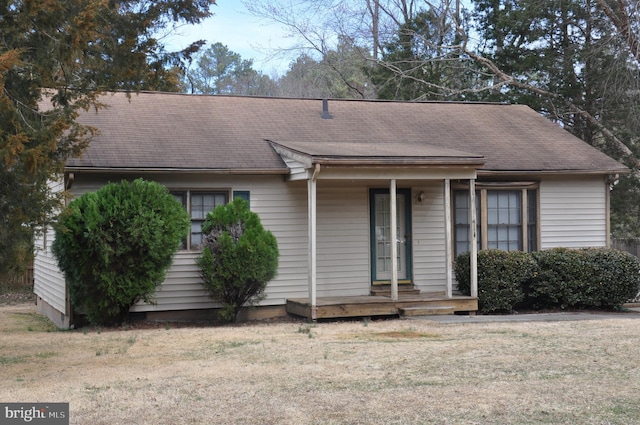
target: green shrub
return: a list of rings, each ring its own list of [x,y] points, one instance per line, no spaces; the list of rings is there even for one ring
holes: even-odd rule
[[[163,281],[174,254],[189,231],[190,220],[183,206],[161,185],[139,179],[134,181],[108,184],[96,192],[88,193],[71,202],[61,215],[55,230],[56,238],[52,245],[52,250],[67,280],[72,305],[86,314],[89,321],[95,324],[117,324],[127,319],[130,307],[141,299],[149,303],[157,285]]]
[[[597,294],[596,302],[598,302],[604,307],[618,307],[635,297],[640,289],[640,259],[629,253],[612,249],[589,250],[595,266],[593,272],[590,276],[591,280],[592,293]]]
[[[461,293],[466,295],[470,295],[471,291],[470,257],[470,252],[468,251],[458,255],[455,260],[454,267],[454,272],[455,278],[457,282],[458,289]]]
[[[523,252],[518,251],[485,250],[478,252],[478,302],[480,311],[487,313],[501,311],[511,312],[515,307],[525,299],[524,287],[526,283],[536,272],[536,265],[532,258]],[[459,290],[466,294],[470,294],[470,255],[467,251],[456,258],[455,273]]]
[[[268,282],[276,276],[279,253],[276,239],[271,232],[264,229],[257,214],[250,211],[246,201],[236,198],[232,203],[221,205],[207,215],[203,228],[203,253],[197,260],[204,286],[210,293],[212,298],[222,304],[222,308],[219,312],[219,319],[226,321],[236,321],[243,305],[253,305],[262,298]]]
[[[640,288],[640,260],[632,255],[621,251],[604,248],[590,248],[578,249],[557,248],[530,254],[492,250],[478,252],[478,294],[479,308],[481,312],[509,311],[517,307],[529,307],[537,309],[552,308],[609,308],[618,307],[635,296]],[[466,294],[470,294],[470,257],[468,252],[458,256],[456,260],[455,273],[460,291]]]
[[[527,305],[537,309],[552,308],[566,308],[580,304],[584,296],[584,288],[586,284],[583,280],[585,265],[582,258],[577,257],[575,250],[564,248],[556,248],[550,250],[531,253],[539,267],[539,273],[531,279],[526,288],[527,296]]]
[[[593,248],[575,249],[558,248],[535,253],[533,255],[541,271],[529,284],[527,297],[531,305],[538,308],[610,308],[617,307],[635,296],[640,286],[640,260],[630,254],[616,250],[604,248]]]

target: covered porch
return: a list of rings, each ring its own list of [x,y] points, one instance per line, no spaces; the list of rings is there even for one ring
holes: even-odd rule
[[[454,295],[451,181],[468,181],[471,206],[475,204],[475,182],[478,170],[485,163],[482,156],[437,147],[397,142],[391,147],[373,146],[365,142],[350,142],[317,144],[294,142],[272,142],[272,145],[291,170],[287,181],[307,181],[308,273],[308,297],[293,296],[286,299],[286,312],[313,320],[344,317],[470,313],[477,311],[477,261],[476,208],[469,208],[471,259],[471,296]],[[352,287],[349,293],[341,288],[342,280],[332,267],[339,265],[343,272],[349,270],[349,256],[336,256],[345,245],[349,246],[349,254],[358,255],[358,278],[351,281]],[[330,188],[341,194],[347,188],[353,188],[353,198],[330,198]],[[367,273],[362,273],[363,255],[369,250]],[[350,223],[343,212],[359,210]],[[418,271],[418,267],[430,269],[428,276]],[[343,233],[336,231],[332,224],[340,225]],[[380,286],[386,286],[386,293],[379,293]]]

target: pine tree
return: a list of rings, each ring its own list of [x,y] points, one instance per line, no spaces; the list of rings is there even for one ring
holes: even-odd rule
[[[21,258],[14,250],[24,250],[15,240],[29,240],[34,229],[47,222],[59,201],[50,191],[48,183],[62,173],[66,159],[80,154],[87,145],[94,130],[78,125],[75,121],[80,108],[100,108],[96,100],[100,93],[107,90],[177,90],[178,77],[175,66],[203,45],[200,40],[181,52],[168,52],[160,41],[163,32],[181,23],[197,23],[210,15],[209,8],[215,0],[154,1],[68,0],[8,0],[0,3],[0,226],[0,267],[13,264],[13,258]]]

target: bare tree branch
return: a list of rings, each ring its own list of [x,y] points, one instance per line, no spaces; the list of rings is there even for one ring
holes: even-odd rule
[[[490,70],[503,84],[529,91],[536,94],[561,102],[564,106],[572,112],[579,115],[600,131],[613,148],[623,157],[626,163],[636,169],[640,169],[640,161],[628,147],[608,128],[602,125],[593,115],[577,106],[576,104],[568,100],[560,95],[530,84],[525,83],[502,71],[494,62],[487,58],[466,48],[466,42],[463,45],[463,52],[476,62]],[[462,36],[466,40],[466,33]]]
[[[627,10],[629,4],[626,3],[626,0],[616,0],[615,5],[616,9],[614,11],[605,0],[596,0],[596,2],[613,23],[622,36],[627,42],[632,55],[640,64],[640,40],[637,35],[633,32],[630,16]]]

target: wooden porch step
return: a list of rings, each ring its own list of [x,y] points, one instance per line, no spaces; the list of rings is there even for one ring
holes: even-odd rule
[[[455,312],[455,308],[452,306],[418,306],[414,307],[402,307],[398,308],[400,316],[419,316],[442,315],[453,315]]]
[[[380,296],[391,297],[391,289],[390,285],[377,285],[371,287],[370,294],[373,296]],[[416,288],[412,285],[398,285],[398,296],[412,296],[420,294],[420,290]]]
[[[352,296],[318,297],[314,316],[309,298],[299,298],[287,299],[286,311],[290,314],[307,318],[326,319],[399,315],[403,316],[438,315],[451,314],[455,312],[475,312],[478,308],[477,298],[460,296],[449,298],[440,294],[422,294],[415,296],[400,297],[396,302],[385,296]]]

